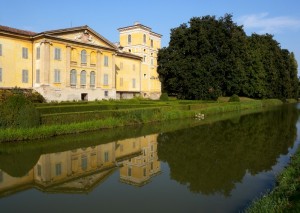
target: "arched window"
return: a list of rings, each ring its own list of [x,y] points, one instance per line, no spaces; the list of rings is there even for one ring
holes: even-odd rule
[[[146,43],[146,34],[144,34],[143,37],[143,42]]]
[[[85,87],[86,83],[86,71],[82,70],[84,71],[81,71],[80,76],[80,85]]]
[[[76,70],[71,70],[70,75],[70,86],[72,87],[76,87],[77,77]]]
[[[90,87],[94,88],[95,86],[95,73],[93,70],[90,74]]]
[[[81,63],[86,64],[87,63],[87,59],[86,50],[82,50],[81,53]]]
[[[128,44],[131,44],[131,35],[128,35]]]
[[[96,53],[95,52],[91,52],[90,57],[90,64],[95,65],[96,63]]]

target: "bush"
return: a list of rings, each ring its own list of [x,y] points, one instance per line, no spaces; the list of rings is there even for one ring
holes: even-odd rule
[[[18,93],[8,97],[3,103],[0,108],[0,127],[5,128],[24,128],[35,127],[39,125],[40,123],[40,117],[38,112],[31,101],[28,100],[23,93]]]
[[[160,100],[163,101],[168,101],[169,99],[168,94],[166,93],[162,93],[160,97]]]
[[[231,96],[229,100],[229,102],[240,102],[240,99],[238,95],[235,94]]]

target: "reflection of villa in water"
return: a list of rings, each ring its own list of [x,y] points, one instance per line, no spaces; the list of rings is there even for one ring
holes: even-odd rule
[[[94,187],[103,181],[120,166],[120,181],[129,184],[139,186],[147,184],[152,176],[160,173],[160,164],[157,155],[157,134],[142,137],[113,142],[96,146],[72,150],[61,152],[42,155],[35,166],[25,176],[20,178],[13,177],[0,170],[0,196],[3,196],[34,187],[42,191],[50,192],[73,193],[85,193],[91,191]]]

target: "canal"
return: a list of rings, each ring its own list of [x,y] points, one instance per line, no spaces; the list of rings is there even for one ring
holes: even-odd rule
[[[0,144],[0,202],[1,212],[140,212],[241,212],[254,199],[274,187],[276,176],[287,164],[299,145],[300,125],[298,117],[299,105],[286,105],[265,111],[256,112],[230,113],[208,117],[203,120],[191,119],[170,122],[100,131],[74,135],[56,137],[49,139],[24,143]]]

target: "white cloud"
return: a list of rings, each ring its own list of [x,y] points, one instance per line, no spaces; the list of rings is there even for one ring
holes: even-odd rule
[[[285,16],[273,17],[269,17],[269,13],[260,13],[262,14],[258,14],[246,15],[239,18],[238,23],[242,24],[246,30],[253,30],[253,29],[257,30],[256,33],[262,34],[267,33],[271,34],[275,33],[279,33],[283,31],[283,30],[292,29],[296,29],[300,28],[300,20]]]

